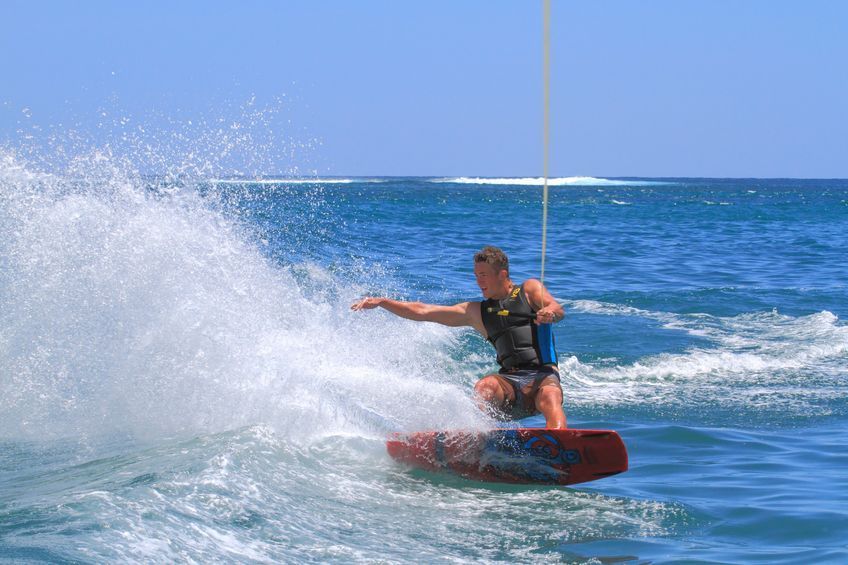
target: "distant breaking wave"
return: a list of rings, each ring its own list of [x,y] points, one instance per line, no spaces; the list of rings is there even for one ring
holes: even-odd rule
[[[313,184],[317,185],[383,183],[391,180],[396,177],[351,177],[347,178],[333,177],[327,178],[307,177],[297,178],[252,178],[214,179],[210,182],[221,184],[235,184],[294,185]],[[542,186],[544,182],[542,177],[505,177],[499,178],[477,177],[440,177],[421,179],[427,182],[449,184],[501,185],[512,186]],[[552,178],[548,179],[548,186],[635,186],[672,184],[666,181],[609,179],[583,176]]]
[[[282,185],[303,184],[341,184],[364,183],[379,183],[384,182],[384,179],[372,178],[270,178],[268,179],[258,178],[256,179],[214,179],[212,182],[220,184],[278,184]]]
[[[582,176],[548,178],[548,186],[623,186],[668,184],[668,182],[640,180],[618,180]],[[432,179],[431,182],[465,184],[542,186],[544,182],[543,177],[499,178],[473,177],[456,177],[452,178],[444,178]]]

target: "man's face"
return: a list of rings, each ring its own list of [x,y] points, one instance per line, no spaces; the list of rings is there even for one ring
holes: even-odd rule
[[[474,267],[474,271],[477,284],[482,293],[483,297],[487,299],[502,292],[503,282],[506,278],[499,275],[505,271],[498,272],[492,265],[484,262],[477,262]]]

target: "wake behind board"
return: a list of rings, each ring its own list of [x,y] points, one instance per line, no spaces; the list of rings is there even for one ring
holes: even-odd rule
[[[496,429],[485,431],[436,431],[393,434],[387,441],[387,451],[394,459],[420,469],[451,472],[472,480],[528,484],[568,485],[600,479],[628,470],[628,456],[623,442],[616,432],[607,430],[557,429],[518,427]]]

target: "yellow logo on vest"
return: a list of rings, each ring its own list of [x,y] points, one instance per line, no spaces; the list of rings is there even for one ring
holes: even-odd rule
[[[513,289],[511,296],[512,299],[517,298],[521,290],[521,288],[520,286]]]

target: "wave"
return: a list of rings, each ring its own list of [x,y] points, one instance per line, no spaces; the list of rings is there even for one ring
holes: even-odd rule
[[[779,411],[795,417],[821,416],[846,409],[843,402],[844,378],[840,369],[848,352],[848,327],[829,311],[794,317],[772,312],[745,313],[727,318],[705,314],[679,314],[649,311],[627,306],[587,300],[567,302],[573,311],[599,315],[636,316],[659,321],[664,328],[685,332],[711,342],[713,347],[693,347],[682,353],[663,353],[642,358],[632,364],[582,363],[575,357],[568,357],[563,364],[565,379],[571,384],[570,401],[584,406],[648,406],[657,410],[680,409],[696,412],[717,408],[749,414],[759,413],[767,419]]]
[[[628,186],[661,185],[670,183],[662,181],[610,179],[581,176],[573,177],[548,178],[548,186]],[[507,177],[499,178],[477,177],[432,178],[429,182],[440,183],[521,186],[543,186],[545,180],[541,177],[519,177],[513,178]]]

